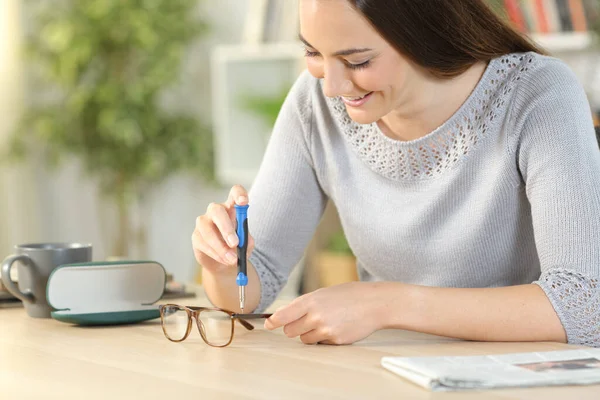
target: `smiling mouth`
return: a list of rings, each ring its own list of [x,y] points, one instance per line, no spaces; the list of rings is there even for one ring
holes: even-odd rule
[[[371,94],[373,92],[369,92],[365,94],[366,95],[356,97],[355,95],[354,97],[348,96],[341,96],[343,99],[351,101],[357,101],[362,99]]]
[[[374,92],[370,92],[362,96],[358,97],[355,96],[353,97],[340,96],[343,101],[347,106],[354,107],[359,107],[366,103],[369,99],[373,93]]]

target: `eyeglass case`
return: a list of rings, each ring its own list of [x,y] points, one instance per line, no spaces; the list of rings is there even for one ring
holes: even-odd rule
[[[166,271],[162,265],[153,261],[114,261],[112,262],[91,262],[62,265],[53,270],[48,280],[46,291],[48,302],[53,309],[50,316],[59,321],[81,325],[108,325],[133,323],[161,317],[158,306],[153,304],[163,296],[166,282]]]

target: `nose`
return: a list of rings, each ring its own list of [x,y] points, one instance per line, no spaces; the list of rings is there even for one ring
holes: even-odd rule
[[[351,93],[352,88],[353,84],[348,78],[345,71],[342,69],[333,66],[331,67],[325,67],[323,76],[324,80],[323,91],[324,89],[324,94],[328,97],[334,97]]]

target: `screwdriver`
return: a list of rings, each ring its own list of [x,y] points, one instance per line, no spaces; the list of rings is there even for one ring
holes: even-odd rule
[[[235,205],[237,225],[237,233],[239,241],[237,248],[237,262],[238,272],[236,282],[239,288],[239,294],[240,308],[242,313],[244,312],[245,300],[245,288],[248,283],[247,272],[247,258],[248,236],[248,228],[247,213],[248,205]]]

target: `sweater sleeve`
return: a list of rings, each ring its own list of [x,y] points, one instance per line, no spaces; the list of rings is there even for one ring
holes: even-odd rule
[[[513,149],[520,181],[525,185],[526,195],[530,202],[536,246],[541,266],[541,275],[535,283],[545,291],[565,330],[569,343],[600,347],[600,204],[600,156],[587,97],[573,72],[560,60],[551,60],[539,67],[531,66],[530,73],[521,75],[522,82],[515,94],[515,102],[512,115],[515,125],[512,131],[517,137]]]
[[[258,173],[249,192],[248,220],[250,233],[255,238],[255,247],[249,259],[259,275],[261,290],[261,297],[256,312],[262,312],[274,301],[286,282],[292,269],[300,260],[322,216],[326,202],[326,197],[320,186],[315,173],[310,150],[311,143],[312,115],[311,93],[318,87],[316,80],[306,71],[301,74],[286,97],[275,124]]]

